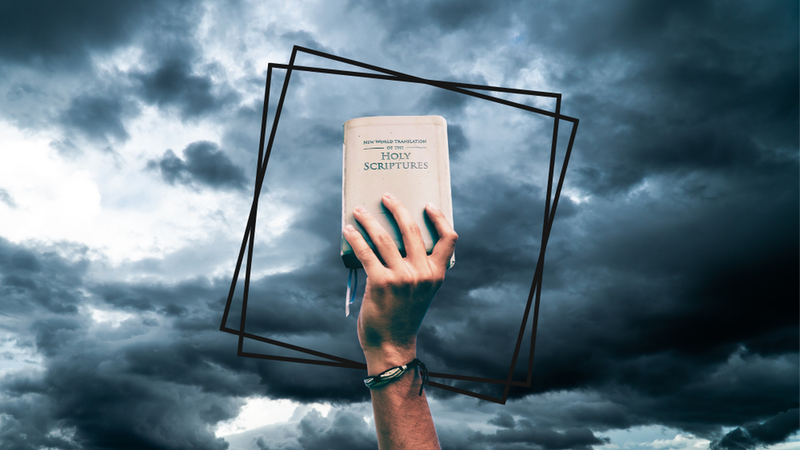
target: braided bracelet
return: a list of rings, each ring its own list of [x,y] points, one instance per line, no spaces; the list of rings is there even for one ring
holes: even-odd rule
[[[420,389],[419,395],[421,396],[425,385],[429,380],[429,374],[425,364],[421,362],[417,357],[414,360],[404,365],[391,368],[378,375],[365,378],[364,382],[367,387],[371,389],[380,387],[391,383],[397,380],[410,368],[418,366],[423,380]]]

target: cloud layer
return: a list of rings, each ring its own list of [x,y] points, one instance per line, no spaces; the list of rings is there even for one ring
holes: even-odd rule
[[[374,430],[362,417],[369,398],[360,371],[236,358],[236,338],[217,331],[252,193],[267,62],[287,63],[292,44],[298,44],[421,76],[563,93],[562,112],[581,120],[547,253],[531,389],[512,389],[508,405],[490,405],[430,388],[443,448],[587,448],[625,444],[609,437],[620,431],[662,427],[702,438],[714,449],[756,448],[796,439],[798,428],[798,123],[798,11],[796,2],[559,3],[477,2],[350,2],[347,6],[226,1],[68,4],[44,1],[0,6],[0,139],[0,213],[7,235],[0,235],[0,443],[11,449],[180,448],[375,448]],[[421,328],[419,355],[432,371],[505,379],[540,245],[552,120],[425,86],[294,72],[261,196],[246,330],[286,342],[360,360],[354,317],[342,317],[346,273],[340,261],[341,124],[352,117],[388,114],[440,114],[448,118],[458,259]],[[216,426],[239,415],[246,398],[255,396],[334,404],[326,417],[312,409],[233,444],[213,434]],[[58,239],[46,226],[83,223],[82,238]],[[269,94],[274,112],[285,73],[276,69]],[[248,341],[248,350],[293,356],[295,352]],[[497,396],[497,387],[456,382],[457,386]],[[72,198],[73,211],[53,210],[51,198]],[[344,67],[301,54],[297,64]],[[560,163],[570,129],[561,123],[558,154]],[[508,96],[544,108],[554,108],[546,100]],[[526,356],[517,363],[515,379],[525,378]],[[235,306],[229,321],[237,325],[241,313]]]

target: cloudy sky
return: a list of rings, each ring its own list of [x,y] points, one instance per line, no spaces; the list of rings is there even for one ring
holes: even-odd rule
[[[130,2],[40,0],[0,3],[0,447],[11,449],[356,449],[377,447],[362,371],[236,357],[237,337],[218,331],[253,192],[267,63],[286,63],[295,44],[427,78],[563,93],[562,113],[581,120],[548,247],[531,388],[513,388],[505,406],[429,387],[428,394],[444,449],[788,449],[800,443],[798,371],[798,7],[795,1],[554,2],[494,1],[144,1]],[[261,195],[247,331],[360,361],[354,315],[343,317],[347,272],[339,259],[342,123],[350,118],[373,115],[442,115],[448,120],[457,258],[420,331],[419,355],[432,371],[505,379],[541,242],[552,119],[421,85],[293,72]],[[300,53],[297,64],[346,69],[344,65]],[[303,355],[248,341],[247,351],[298,357]],[[459,387],[491,396],[503,395],[497,386],[454,382]],[[274,111],[285,71],[274,71],[270,111]],[[497,95],[549,110],[552,100]],[[560,124],[558,156],[562,159],[570,127]],[[515,379],[525,379],[526,356],[515,369]]]

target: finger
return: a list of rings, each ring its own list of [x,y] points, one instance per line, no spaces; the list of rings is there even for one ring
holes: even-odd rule
[[[359,231],[355,229],[356,228],[349,224],[345,226],[343,231],[344,237],[353,249],[354,253],[368,273],[375,270],[379,267],[383,270],[383,265],[373,251]]]
[[[430,257],[438,267],[443,267],[447,268],[454,251],[458,238],[457,234],[453,229],[452,225],[448,221],[443,212],[430,203],[426,204],[426,212],[429,218],[434,225],[439,236],[438,240],[434,246],[432,253]]]
[[[387,192],[382,199],[383,203],[392,214],[399,227],[402,237],[407,257],[412,263],[424,261],[427,255],[420,229],[403,203]]]
[[[355,218],[367,232],[374,245],[388,267],[395,267],[402,262],[402,257],[393,239],[373,216],[362,207],[359,206],[354,209],[353,213]]]

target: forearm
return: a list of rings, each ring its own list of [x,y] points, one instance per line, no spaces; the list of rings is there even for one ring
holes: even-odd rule
[[[380,450],[394,449],[417,450],[440,449],[436,432],[424,390],[420,396],[420,390],[422,383],[422,378],[417,369],[412,369],[398,380],[387,385],[371,390],[374,417]]]

